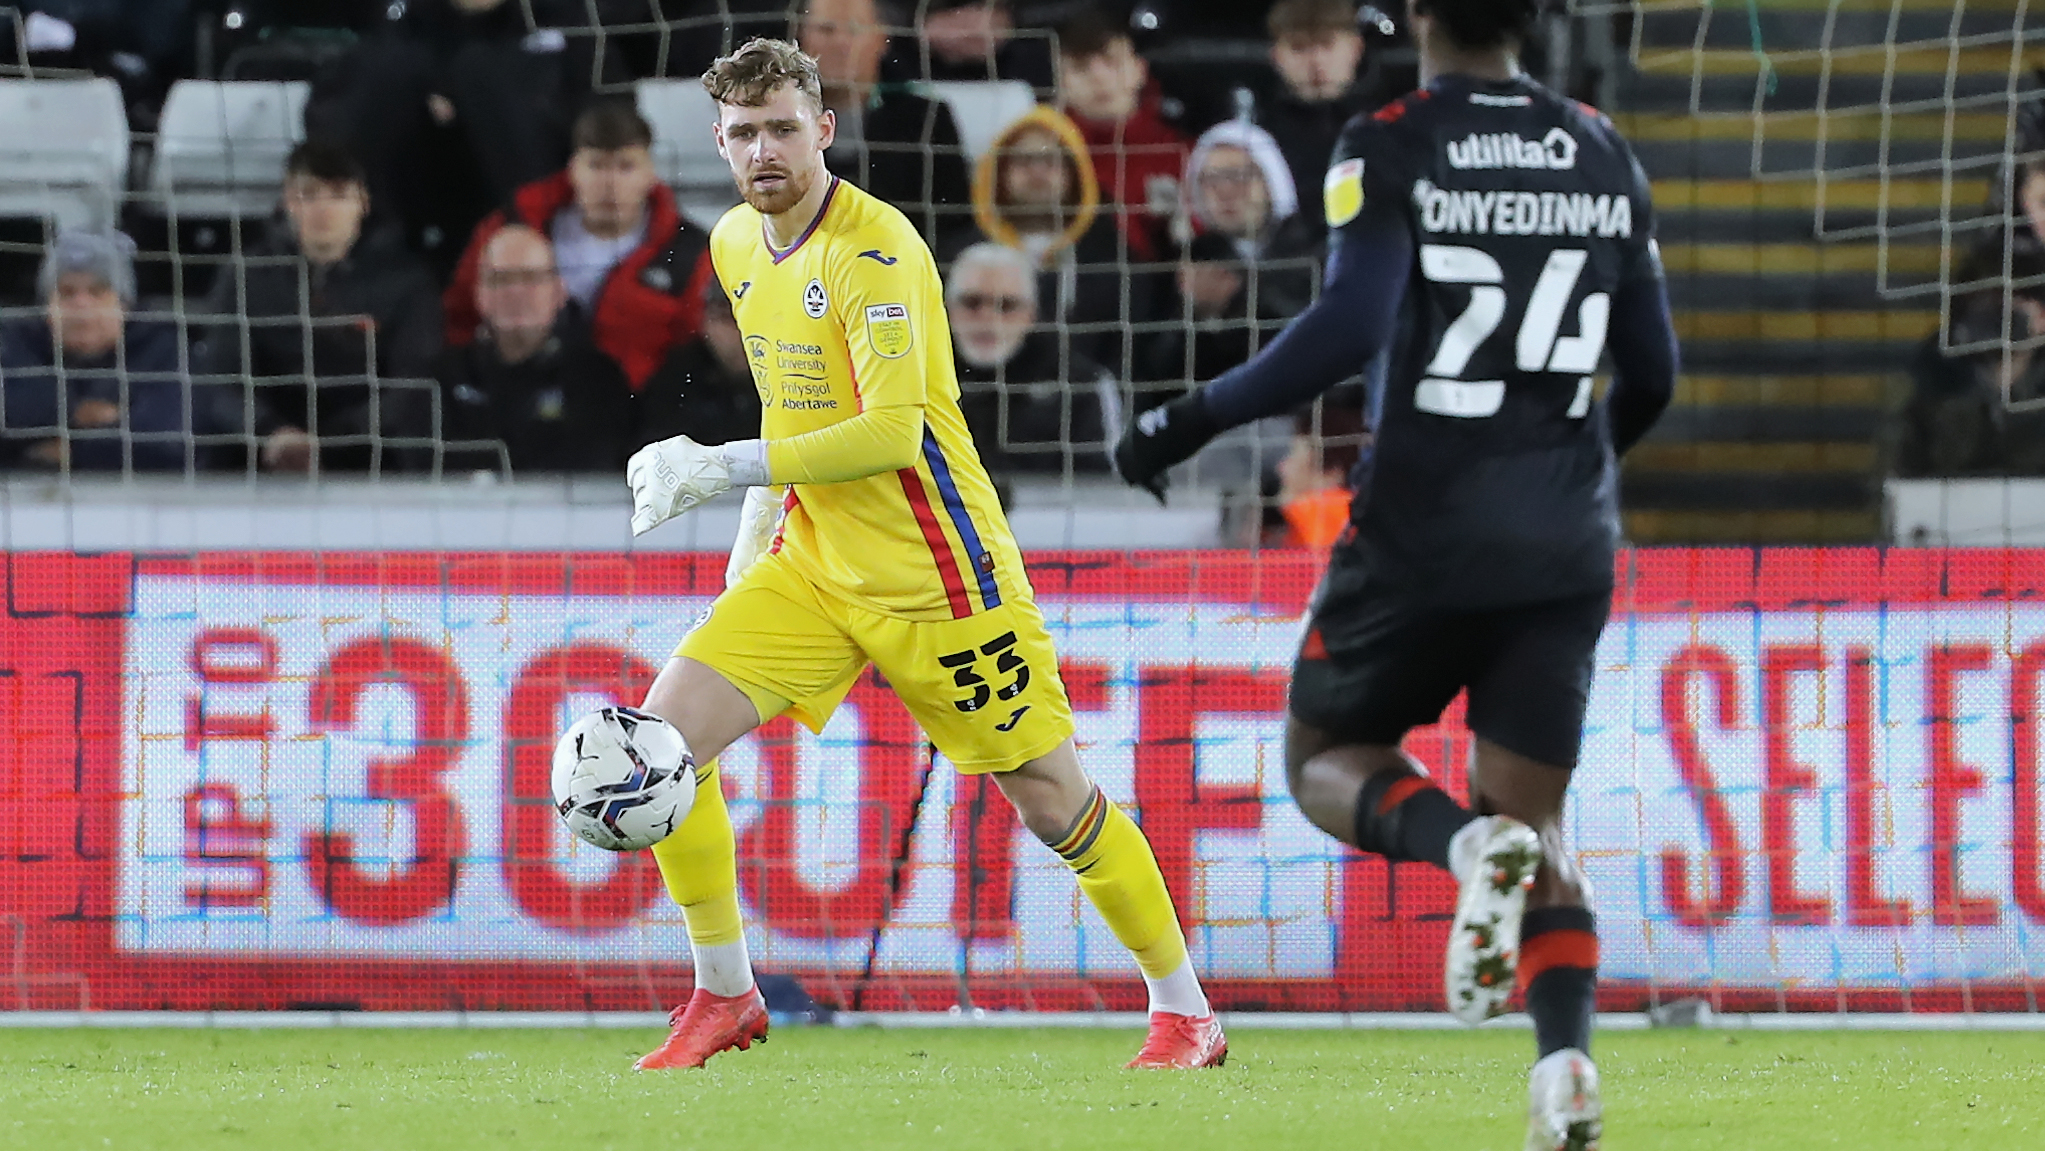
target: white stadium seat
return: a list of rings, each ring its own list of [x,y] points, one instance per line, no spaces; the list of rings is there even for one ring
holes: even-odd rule
[[[661,80],[642,80],[635,86],[638,109],[653,129],[655,164],[669,184],[685,188],[706,187],[730,181],[729,169],[718,152],[712,130],[718,116],[715,103],[697,80]]]
[[[302,81],[216,81],[182,80],[173,85],[163,107],[151,180],[153,208],[166,215],[207,219],[268,215],[277,205],[287,153],[303,138],[303,114],[310,86]]]
[[[992,143],[1000,131],[1037,105],[1034,90],[1027,82],[1016,80],[952,81],[931,82],[927,86],[932,96],[944,101],[951,108],[969,164],[975,161]]]
[[[685,213],[700,223],[704,218],[714,221],[724,208],[738,201],[728,165],[718,152],[711,128],[718,118],[715,104],[696,79],[681,80],[643,80],[636,85],[637,107],[654,131],[654,164],[662,179],[673,187]]]
[[[49,219],[64,227],[110,228],[115,220],[128,169],[130,134],[120,90],[111,79],[0,80],[0,217]]]

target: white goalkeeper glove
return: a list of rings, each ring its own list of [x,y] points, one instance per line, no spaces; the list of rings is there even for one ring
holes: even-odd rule
[[[770,486],[756,486],[748,489],[741,512],[739,526],[725,574],[725,587],[732,587],[768,548],[778,525],[782,502],[781,490]]]
[[[697,507],[736,486],[766,483],[765,443],[759,440],[744,441],[712,447],[699,444],[686,436],[679,436],[642,447],[628,461],[626,478],[633,495],[632,529],[635,536]]]

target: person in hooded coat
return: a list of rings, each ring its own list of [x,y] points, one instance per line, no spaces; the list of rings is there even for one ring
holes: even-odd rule
[[[974,216],[982,239],[1023,251],[1038,267],[1039,322],[1057,325],[1065,350],[1116,371],[1125,366],[1124,356],[1140,323],[1151,315],[1158,273],[1135,257],[1111,215],[1101,212],[1101,194],[1085,141],[1072,121],[1056,109],[1039,105],[1004,128],[977,161],[973,185]]]
[[[1325,252],[1325,225],[1301,214],[1299,196],[1289,167],[1273,136],[1254,124],[1236,119],[1212,127],[1199,138],[1190,157],[1183,189],[1183,218],[1195,233],[1225,237],[1244,264],[1249,310],[1255,314],[1288,318],[1305,309],[1315,295]]]

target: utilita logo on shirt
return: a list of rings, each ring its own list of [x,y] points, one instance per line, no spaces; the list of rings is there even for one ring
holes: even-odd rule
[[[1451,167],[1459,170],[1480,169],[1538,169],[1565,170],[1574,168],[1578,144],[1566,131],[1557,126],[1538,141],[1528,140],[1514,133],[1471,134],[1461,141],[1451,141],[1446,144],[1446,156]]]

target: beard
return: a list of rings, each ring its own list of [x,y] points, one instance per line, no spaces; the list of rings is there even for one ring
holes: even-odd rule
[[[955,333],[955,349],[959,359],[972,368],[992,372],[1004,367],[1021,349],[1023,338],[1019,335],[1012,339],[1003,334],[978,334],[971,336]]]
[[[792,169],[779,173],[784,177],[778,185],[762,188],[749,181],[740,187],[740,194],[746,203],[764,215],[778,215],[791,209],[807,195],[815,181],[815,170],[806,172]]]

